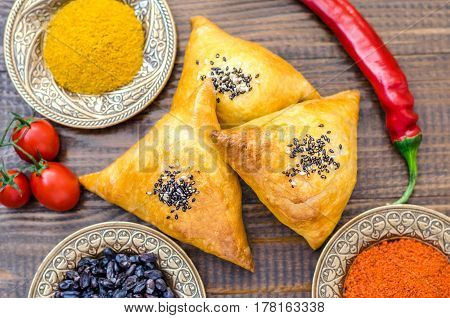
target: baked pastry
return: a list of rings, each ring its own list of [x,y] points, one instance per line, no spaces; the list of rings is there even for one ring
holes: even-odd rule
[[[134,214],[140,218],[154,225],[167,234],[181,241],[195,246],[205,251],[252,271],[254,267],[242,219],[241,190],[237,176],[229,167],[221,157],[210,137],[212,130],[220,128],[215,111],[216,102],[212,83],[208,81],[203,84],[183,105],[172,110],[156,123],[145,136],[108,167],[102,171],[80,177],[80,181],[88,190]]]
[[[347,91],[326,98],[304,102],[254,120],[241,126],[226,130],[213,132],[212,137],[231,166],[254,191],[259,198],[280,221],[304,237],[312,248],[318,249],[337,224],[355,186],[357,173],[357,127],[359,107],[359,93],[355,91]]]
[[[279,110],[297,102],[320,97],[316,90],[296,69],[283,59],[258,44],[243,40],[228,34],[206,18],[200,16],[191,18],[192,30],[186,50],[183,69],[177,90],[174,97],[174,105],[180,105],[205,79],[212,77],[217,95],[217,115],[223,128],[239,125],[248,121]]]

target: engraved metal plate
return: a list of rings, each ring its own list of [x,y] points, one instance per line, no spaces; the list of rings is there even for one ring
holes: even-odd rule
[[[62,241],[49,253],[41,264],[32,282],[29,293],[30,298],[51,298],[57,290],[58,283],[63,280],[67,270],[74,269],[81,258],[86,256],[93,257],[99,256],[106,247],[110,247],[117,252],[136,254],[152,252],[158,256],[158,265],[165,274],[173,291],[177,297],[186,298],[202,298],[207,296],[201,279],[191,260],[177,244],[162,233],[142,225],[128,222],[106,222],[84,228],[72,234]]]
[[[101,95],[85,95],[73,93],[63,89],[56,84],[50,72],[44,65],[42,54],[43,41],[46,27],[52,15],[60,7],[69,0],[17,0],[12,8],[6,24],[4,42],[5,60],[8,71],[13,83],[20,94],[30,106],[42,115],[63,125],[79,128],[101,128],[111,126],[126,120],[142,110],[157,97],[169,79],[174,64],[176,53],[176,33],[174,21],[167,3],[163,0],[122,0],[134,8],[136,16],[142,23],[145,33],[144,58],[142,67],[131,83],[115,91]]]
[[[345,278],[349,268],[356,257],[361,251],[383,240],[402,238],[412,238],[418,240],[434,247],[446,255],[450,256],[450,218],[436,211],[413,205],[391,205],[370,210],[352,219],[336,232],[324,248],[316,266],[312,286],[312,297],[327,298],[337,298],[342,297]]]

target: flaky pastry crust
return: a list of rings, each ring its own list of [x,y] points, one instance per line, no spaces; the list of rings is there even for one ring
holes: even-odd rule
[[[258,44],[232,36],[204,17],[198,16],[191,18],[192,30],[186,49],[182,74],[174,98],[174,105],[182,105],[182,101],[189,97],[202,83],[202,76],[209,77],[214,68],[218,67],[225,71],[232,72],[233,68],[241,69],[244,74],[253,76],[250,84],[251,90],[232,99],[229,92],[217,93],[218,100],[217,109],[217,114],[219,121],[224,128],[235,126],[276,111],[300,101],[319,98],[320,96],[311,84],[291,65],[280,57]]]
[[[254,191],[259,198],[280,221],[305,238],[313,249],[319,248],[335,227],[338,222],[355,186],[357,173],[357,127],[359,107],[359,91],[346,91],[330,97],[309,101],[294,105],[275,113],[254,120],[235,128],[213,132],[213,138],[230,165]],[[303,165],[312,156],[306,152],[305,147],[297,147],[301,153],[297,153],[294,159],[290,157],[294,137],[298,139],[296,143],[301,144],[302,140],[311,136],[317,141],[320,137],[324,141],[326,154],[340,166],[328,165],[325,169],[330,170],[322,172],[323,178],[317,171],[308,175],[301,170],[300,157],[304,155]],[[298,169],[294,177],[282,173],[290,168]]]
[[[181,241],[195,246],[206,252],[217,256],[252,271],[254,266],[242,219],[241,194],[238,178],[221,157],[210,137],[212,131],[220,128],[215,111],[216,102],[212,84],[208,80],[186,100],[178,101],[183,104],[175,107],[152,127],[147,134],[107,168],[99,172],[80,177],[80,181],[88,190],[134,214],[140,218],[154,225],[167,234]],[[198,193],[190,209],[185,212],[179,210],[171,212],[175,207],[170,207],[159,200],[158,195],[151,194],[160,176],[171,166],[187,172],[193,176]]]

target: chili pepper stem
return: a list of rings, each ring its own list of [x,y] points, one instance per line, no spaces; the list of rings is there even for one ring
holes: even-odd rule
[[[416,136],[411,138],[404,138],[403,140],[394,142],[395,147],[400,153],[405,160],[408,167],[409,175],[409,180],[408,185],[406,189],[401,198],[394,202],[393,204],[405,204],[408,200],[412,194],[415,186],[418,173],[417,162],[417,155],[418,149],[422,139],[422,135],[420,134]]]

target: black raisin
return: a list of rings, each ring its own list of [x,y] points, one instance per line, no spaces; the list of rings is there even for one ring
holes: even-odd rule
[[[109,260],[113,259],[114,257],[115,259],[116,253],[110,248],[105,248],[103,252],[103,255]]]
[[[74,284],[74,281],[69,279],[62,281],[59,285],[59,289],[62,290],[68,290],[72,288],[73,288]]]
[[[65,292],[61,292],[61,298],[79,298],[80,293],[77,291],[63,291]]]
[[[151,262],[149,263],[153,263],[156,262],[157,258],[155,254],[151,253],[147,253],[139,256],[141,262],[146,263]]]
[[[157,256],[153,253],[147,253],[139,255],[129,255],[114,252],[111,248],[106,248],[100,258],[85,257],[80,260],[75,269],[67,271],[63,280],[58,284],[58,288],[54,295],[55,298],[126,298],[140,298],[144,297],[149,298],[170,298],[175,297],[174,292],[168,287],[163,274],[158,268],[157,261]]]
[[[162,272],[158,270],[149,270],[144,272],[145,277],[149,278],[153,280],[155,280],[162,277]]]
[[[148,281],[147,279],[146,286],[146,294],[152,294],[154,292],[155,288],[155,282],[153,280],[149,279]]]
[[[174,294],[170,288],[166,288],[168,289],[163,293],[163,298],[174,298]]]
[[[155,280],[155,286],[157,290],[158,288],[158,290],[163,292],[166,291],[167,287],[167,286],[164,280],[160,278],[159,278]]]

